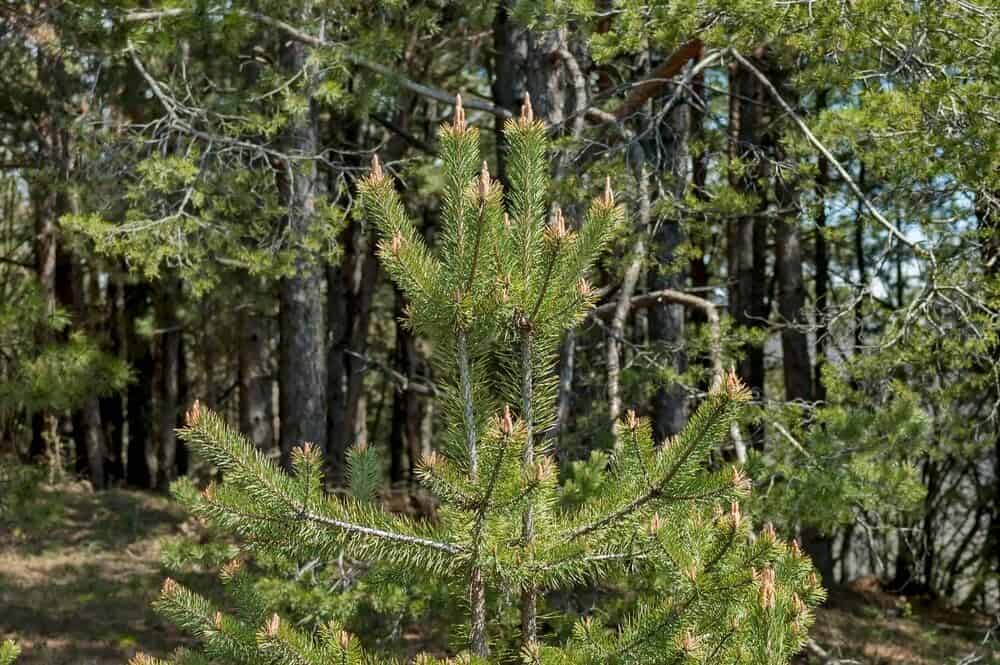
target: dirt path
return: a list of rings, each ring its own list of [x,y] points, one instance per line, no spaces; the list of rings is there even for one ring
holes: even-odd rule
[[[150,608],[165,574],[159,565],[159,538],[174,532],[182,517],[166,498],[137,492],[115,490],[96,495],[80,485],[41,489],[29,507],[9,523],[0,525],[0,638],[15,637],[24,650],[18,665],[123,665],[139,648],[152,655],[165,655],[183,641],[179,633],[159,618]]]

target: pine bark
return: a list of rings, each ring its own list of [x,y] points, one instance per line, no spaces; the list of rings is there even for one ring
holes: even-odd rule
[[[240,335],[238,355],[239,411],[241,431],[262,451],[271,451],[275,444],[274,430],[273,381],[271,366],[272,319],[260,311],[254,303],[241,310],[239,315]]]
[[[756,152],[761,149],[760,112],[763,96],[754,76],[744,68],[734,65],[730,68],[730,155],[746,165],[743,174],[733,174],[731,184],[736,191],[758,201],[754,210],[729,223],[727,230],[727,259],[730,283],[729,294],[730,313],[737,326],[760,329],[766,327],[766,254],[767,228],[765,219],[759,214],[766,205],[766,193],[759,190],[758,183],[762,182],[765,166]],[[743,349],[744,357],[738,368],[738,375],[754,393],[755,399],[762,400],[764,396],[764,351],[761,345],[746,344]],[[764,445],[764,433],[762,425],[756,424],[751,427],[752,446],[760,451]]]
[[[301,244],[315,222],[315,209],[318,183],[316,164],[312,157],[319,151],[314,104],[310,103],[310,109],[303,117],[290,120],[281,144],[287,155],[306,158],[290,163],[280,163],[277,169],[278,189],[286,209],[286,239],[291,250],[296,252],[292,274],[282,279],[279,288],[280,326],[279,380],[280,443],[282,464],[288,468],[293,448],[309,441],[325,453],[327,446],[327,394],[324,339],[323,272],[321,265]],[[283,42],[280,57],[281,65],[285,76],[293,76],[307,70],[308,47],[294,39]],[[304,22],[311,17],[311,3],[304,3],[301,13]],[[311,72],[305,71],[308,80]]]
[[[329,345],[327,353],[329,409],[326,425],[329,439],[328,464],[332,478],[338,481],[344,478],[347,449],[353,444],[360,429],[359,420],[365,417],[361,410],[366,365],[365,358],[368,342],[368,331],[378,269],[377,258],[371,248],[367,232],[352,223],[340,236],[344,254],[339,265],[332,265],[327,268],[327,315],[329,330]]]
[[[660,169],[669,176],[665,193],[675,200],[682,200],[691,176],[690,155],[688,149],[690,134],[690,118],[687,106],[682,104],[673,110],[660,131],[661,139]],[[657,220],[652,240],[652,252],[654,260],[648,276],[648,288],[653,291],[667,289],[682,290],[685,281],[683,268],[678,261],[678,251],[685,239],[685,234],[677,214]],[[686,314],[683,305],[664,302],[649,308],[649,339],[661,350],[664,365],[672,372],[679,375],[687,370],[688,362],[684,344]],[[655,440],[661,441],[680,432],[686,423],[688,414],[686,392],[679,381],[673,381],[668,385],[659,387],[652,398],[652,422]]]
[[[180,281],[175,275],[169,275],[163,279],[157,290],[156,314],[158,333],[158,375],[156,401],[157,430],[156,435],[157,443],[156,488],[165,491],[177,476],[177,444],[176,427],[180,410],[179,397],[180,351],[182,330],[178,314],[178,303],[181,293]]]
[[[134,487],[149,489],[153,487],[155,460],[153,453],[151,424],[153,420],[153,404],[154,366],[152,343],[140,335],[136,326],[137,322],[147,314],[152,289],[146,282],[131,282],[124,286],[124,307],[125,339],[128,361],[134,372],[134,379],[127,387],[127,446],[126,479],[128,484]]]

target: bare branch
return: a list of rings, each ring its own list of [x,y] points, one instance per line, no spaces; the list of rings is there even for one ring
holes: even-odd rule
[[[455,95],[439,88],[416,82],[382,64],[352,53],[344,51],[340,54],[350,63],[395,80],[401,87],[418,95],[450,105],[455,104]],[[288,23],[259,12],[237,9],[215,9],[215,13],[222,15],[228,12],[250,19],[279,30],[292,39],[317,48],[335,48],[344,46],[307,33]],[[162,10],[129,12],[123,15],[125,22],[141,22],[182,16],[191,12],[186,7]],[[483,111],[502,118],[513,117],[508,110],[486,101],[474,99],[465,99],[462,104],[467,108]]]
[[[746,58],[733,48],[728,51],[740,64],[754,75],[813,145],[835,168],[864,206],[889,233],[917,254],[930,260],[933,266],[936,262],[933,253],[907,238],[898,227],[886,218],[863,192],[855,181],[840,162],[836,158],[816,137],[805,123],[784,99],[770,80]]]

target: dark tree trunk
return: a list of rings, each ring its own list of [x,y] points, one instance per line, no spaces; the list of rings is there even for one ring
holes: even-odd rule
[[[390,470],[389,474],[391,483],[398,484],[404,481],[404,458],[407,447],[408,415],[408,404],[410,393],[406,386],[395,382],[391,430],[389,439],[390,457]],[[404,304],[401,292],[396,288],[394,310],[395,330],[395,348],[393,358],[393,365],[396,372],[409,379],[410,354],[412,342],[411,337],[403,322],[404,312]]]
[[[359,429],[359,420],[365,417],[360,408],[365,372],[365,358],[372,303],[378,270],[377,258],[371,250],[368,235],[364,230],[352,224],[342,234],[343,257],[340,265],[327,268],[327,312],[330,334],[328,354],[330,408],[327,424],[330,441],[330,452],[328,460],[332,478],[339,481],[343,478],[346,450],[353,444]]]
[[[766,327],[766,222],[760,214],[747,214],[730,223],[727,232],[730,313],[737,326],[759,329]],[[762,149],[759,116],[762,99],[760,87],[752,73],[734,64],[730,71],[730,154],[747,166],[743,174],[733,176],[731,184],[739,192],[758,199],[755,213],[760,213],[766,205],[766,192],[759,190],[759,183],[764,182],[765,166],[758,153]],[[764,351],[762,346],[749,344],[743,348],[744,357],[738,368],[738,375],[752,390],[756,399],[762,400],[764,396]],[[751,429],[752,446],[760,451],[764,447],[764,428],[756,423]]]
[[[774,185],[778,207],[781,212],[775,226],[776,256],[775,263],[778,285],[778,307],[781,323],[782,365],[786,400],[807,407],[814,402],[813,366],[809,354],[809,343],[806,328],[808,321],[805,309],[806,294],[803,273],[803,258],[799,217],[799,194],[794,183],[777,176]],[[832,537],[807,524],[800,533],[804,550],[809,554],[820,575],[824,585],[829,586],[834,583],[835,565]],[[779,147],[775,155],[780,162],[786,158]],[[811,412],[805,409],[803,417],[808,418]]]
[[[255,304],[242,309],[239,315],[240,335],[238,355],[239,409],[241,431],[261,450],[270,451],[274,446],[273,382],[270,358],[271,348],[271,318],[258,310]]]
[[[690,137],[690,119],[687,105],[679,105],[663,124],[659,143],[663,149],[659,171],[667,171],[670,180],[667,193],[678,201],[684,196],[691,173],[688,145]],[[652,252],[655,259],[648,276],[649,290],[673,289],[678,290],[684,287],[684,271],[677,253],[686,238],[677,214],[658,220],[652,240]],[[661,303],[649,308],[649,339],[658,346],[667,369],[672,373],[679,375],[686,371],[688,362],[684,344],[686,314],[683,305]],[[655,440],[660,441],[681,431],[688,419],[687,396],[681,381],[675,380],[669,384],[658,388],[653,398],[652,420]]]
[[[149,489],[153,487],[153,472],[155,461],[151,436],[153,415],[152,402],[152,390],[154,383],[154,365],[151,341],[141,336],[137,331],[136,324],[149,311],[151,288],[146,282],[127,283],[124,289],[124,306],[125,340],[127,348],[127,357],[134,373],[134,378],[127,388],[127,423],[128,435],[127,446],[126,479],[130,486]]]
[[[107,444],[107,457],[106,472],[108,481],[112,482],[124,480],[124,426],[125,421],[124,406],[124,395],[120,390],[99,399],[100,416],[104,429],[104,437]],[[124,359],[124,338],[122,308],[122,279],[118,273],[113,272],[109,275],[105,296],[107,311],[107,352],[118,359]]]
[[[55,187],[42,176],[38,180],[31,183],[31,192],[34,220],[34,240],[33,245],[35,269],[40,293],[45,305],[45,312],[47,317],[55,313],[57,302],[56,289],[58,244],[57,239],[58,195]],[[32,415],[32,437],[28,456],[33,459],[43,459],[49,451],[48,442],[55,430],[55,415],[48,413],[37,412]],[[36,334],[36,343],[41,348],[52,341],[51,331],[43,324]],[[42,135],[46,135],[47,122],[43,120]]]
[[[174,276],[167,276],[161,283],[157,293],[156,314],[158,334],[159,360],[156,402],[157,424],[157,475],[156,484],[159,489],[166,490],[171,482],[177,478],[176,458],[177,452],[176,427],[180,411],[179,392],[181,324],[178,318],[178,303],[181,293],[179,280]]]
[[[814,374],[814,390],[816,401],[826,402],[826,389],[822,377],[823,368],[826,362],[829,308],[829,257],[825,232],[827,225],[826,200],[830,165],[827,159],[821,156],[816,164],[818,170],[815,181],[815,190],[817,210],[815,222],[814,247],[814,268],[815,310],[816,328],[814,353],[815,357]],[[824,110],[827,103],[827,94],[824,90],[818,93],[817,112]]]
[[[309,441],[325,453],[327,446],[327,393],[324,342],[323,271],[320,262],[300,245],[316,221],[314,216],[318,184],[316,164],[311,158],[293,164],[279,163],[277,177],[282,200],[287,209],[287,241],[296,255],[292,275],[281,280],[279,291],[280,313],[279,387],[280,437],[282,465],[288,466],[292,448]],[[318,148],[315,107],[301,119],[295,121],[286,131],[283,143],[286,153],[310,157],[316,154]],[[285,74],[297,74],[307,68],[308,47],[294,40],[287,40],[282,46],[281,63]],[[307,20],[311,11],[307,2],[301,12]]]
[[[514,0],[501,0],[497,6],[493,26],[494,55],[493,60],[493,81],[492,90],[494,103],[508,110],[512,113],[517,114],[523,99],[526,88],[524,68],[527,55],[527,39],[526,30],[511,19],[510,13],[515,3]],[[497,148],[498,177],[506,186],[507,182],[505,141],[503,131],[504,119],[496,116],[495,129]]]

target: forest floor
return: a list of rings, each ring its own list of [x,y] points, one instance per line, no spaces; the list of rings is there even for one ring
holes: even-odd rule
[[[149,608],[166,574],[159,562],[161,538],[179,532],[184,515],[166,497],[117,489],[96,495],[80,484],[39,489],[30,509],[18,516],[15,524],[0,525],[0,639],[15,637],[25,650],[17,665],[123,665],[140,647],[150,654],[163,656],[187,640]],[[831,608],[819,610],[813,635],[815,642],[833,658],[864,665],[987,665],[1000,663],[1000,647],[992,634],[997,626],[985,617],[914,606],[912,611],[899,612],[883,594],[840,592],[833,594]],[[201,589],[214,587],[214,578],[189,579],[182,576],[180,581]],[[818,656],[807,656],[802,663],[824,663]]]

